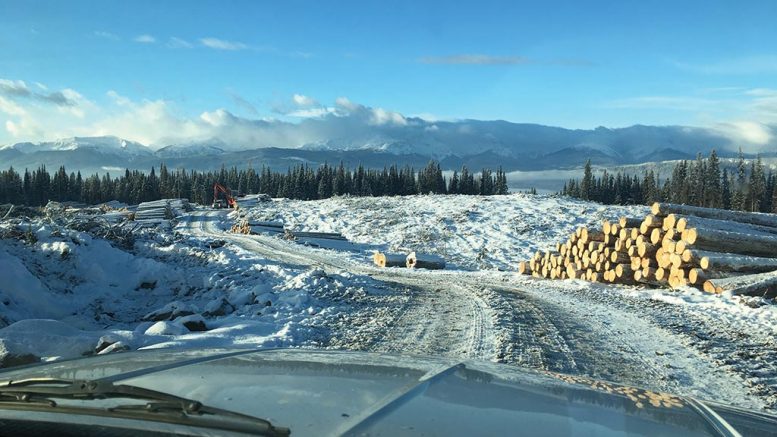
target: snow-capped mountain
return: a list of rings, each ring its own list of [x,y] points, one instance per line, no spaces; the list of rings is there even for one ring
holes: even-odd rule
[[[223,154],[230,146],[218,138],[214,138],[206,141],[174,144],[160,148],[155,152],[156,156],[164,158],[180,158],[196,156],[210,156]]]
[[[91,150],[98,153],[107,154],[115,154],[134,157],[149,156],[153,154],[152,150],[146,146],[140,143],[123,139],[113,136],[101,136],[99,137],[74,137],[62,139],[56,141],[32,143],[26,142],[5,146],[0,149],[12,149],[24,154],[40,152],[60,152],[80,150]]]
[[[532,124],[470,120],[432,122],[418,118],[403,119],[403,123],[372,124],[345,117],[334,117],[304,120],[298,123],[279,121],[256,121],[237,129],[225,129],[209,139],[172,141],[152,147],[113,136],[71,138],[43,143],[18,143],[0,148],[1,167],[32,168],[42,165],[92,172],[127,168],[147,171],[163,162],[170,167],[207,170],[228,166],[266,165],[279,170],[304,162],[312,166],[328,162],[381,168],[391,164],[423,166],[431,159],[437,159],[446,170],[459,169],[463,164],[472,169],[503,167],[506,171],[564,169],[579,167],[588,159],[599,166],[615,166],[678,159],[693,159],[698,152],[706,154],[715,147],[721,157],[734,156],[739,144],[716,130],[678,126],[635,126],[613,129],[601,127],[590,130],[576,130]]]

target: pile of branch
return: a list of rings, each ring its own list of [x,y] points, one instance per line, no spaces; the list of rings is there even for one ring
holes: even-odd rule
[[[530,260],[519,263],[518,273],[553,279],[582,279],[590,281],[629,284],[639,284],[676,289],[689,285],[708,292],[770,296],[777,294],[777,215],[723,210],[665,203],[655,203],[648,215],[641,219],[622,217],[617,222],[603,221],[601,229],[578,228],[566,241],[556,244],[554,250],[535,253]]]

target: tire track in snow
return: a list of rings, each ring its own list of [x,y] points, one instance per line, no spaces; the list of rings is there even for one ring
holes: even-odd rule
[[[388,274],[340,258],[318,253],[307,248],[270,237],[226,233],[216,225],[216,219],[223,213],[218,211],[203,211],[192,214],[187,224],[188,231],[196,235],[218,238],[228,240],[244,249],[258,253],[276,261],[309,267],[314,266],[333,271],[345,270],[352,273],[369,275],[374,279],[403,288],[411,287],[411,298],[401,313],[391,322],[381,338],[377,338],[366,350],[445,356],[489,360],[494,360],[497,356],[496,347],[492,333],[493,329],[488,303],[481,298],[473,288],[428,279],[423,274],[403,275]]]
[[[521,280],[522,285],[512,285],[511,275],[495,272],[439,271],[435,272],[379,269],[329,251],[309,248],[266,236],[245,236],[225,233],[212,222],[200,220],[199,228],[190,225],[190,231],[204,236],[221,238],[277,261],[372,276],[376,280],[413,289],[405,310],[366,349],[492,360],[565,373],[581,375],[675,393],[693,395],[708,399],[719,399],[720,393],[732,404],[757,408],[763,405],[762,397],[749,394],[742,377],[716,368],[709,358],[655,318],[645,316],[651,308],[628,309],[618,300],[604,302],[567,289],[569,282],[559,285]],[[219,212],[204,212],[217,217]],[[498,296],[489,295],[489,288]]]

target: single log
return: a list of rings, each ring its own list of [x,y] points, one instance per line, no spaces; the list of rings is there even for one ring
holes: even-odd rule
[[[613,236],[617,236],[620,230],[620,226],[617,224],[612,224],[610,228],[610,232],[609,234]]]
[[[687,277],[687,273],[686,269],[682,268],[671,267],[670,272],[670,277],[675,276],[682,279],[686,279]]]
[[[655,270],[654,276],[657,281],[663,281],[667,280],[668,276],[668,271],[664,268],[660,267]]]
[[[717,293],[729,292],[733,295],[737,295],[742,294],[769,297],[777,296],[777,271],[770,271],[770,272],[707,280],[704,284],[703,289],[708,292]]]
[[[682,253],[686,250],[688,245],[685,241],[681,240],[676,242],[675,247],[675,253]]]
[[[663,219],[652,214],[648,214],[645,218],[641,224],[639,228],[641,234],[646,235],[650,233],[653,228],[660,228],[663,223]]]
[[[684,287],[687,285],[687,281],[683,278],[678,276],[670,276],[668,280],[668,282],[671,288],[676,289]]]
[[[640,231],[641,225],[636,227],[631,230],[631,234],[630,236],[632,240],[636,240],[640,234]]]
[[[680,214],[712,219],[733,221],[771,227],[777,227],[777,215],[772,214],[722,210],[723,209],[707,208],[667,203],[663,203],[655,202],[651,208],[651,212],[656,215]]]
[[[639,256],[638,251],[638,246],[634,245],[633,245],[627,249],[627,254],[632,257]]]
[[[380,252],[376,252],[373,256],[373,260],[376,265],[380,267],[406,267],[406,256],[399,254],[389,254]],[[524,274],[529,274],[533,271],[528,262],[523,261],[519,265],[519,273]]]
[[[630,265],[626,264],[618,264],[617,266],[616,264],[614,271],[617,278],[624,278],[628,276],[633,276],[635,269],[632,269]]]
[[[656,251],[658,248],[652,244],[648,243],[644,243],[643,245],[638,246],[638,253],[640,257],[645,257],[654,255]]]
[[[655,258],[658,266],[664,268],[668,268],[671,264],[671,254],[664,252],[659,255],[657,254]]]
[[[618,237],[620,240],[625,242],[626,239],[630,237],[631,229],[629,228],[621,228],[618,234]]]
[[[676,225],[676,229],[681,232],[687,229],[694,228],[709,228],[735,232],[748,233],[761,233],[777,235],[777,227],[764,226],[737,222],[735,221],[714,219],[690,216],[680,216]]]
[[[642,220],[638,218],[634,218],[623,216],[619,218],[619,222],[618,222],[621,228],[632,228],[637,227],[641,224]]]
[[[663,219],[662,226],[662,230],[666,231],[674,228],[677,218],[675,214],[669,214]]]
[[[661,249],[662,249],[666,252],[670,252],[674,253],[675,251],[676,246],[676,242],[672,240],[668,239],[664,239],[661,243]]]
[[[609,220],[604,220],[602,223],[602,230],[604,234],[608,234],[610,233],[611,223]]]
[[[292,234],[295,238],[314,238],[327,239],[342,240],[346,240],[346,237],[339,233],[315,232],[299,232],[293,231]]]
[[[759,273],[777,270],[777,258],[759,257],[724,253],[710,252],[695,250],[688,250],[689,255],[687,257],[683,256],[683,259],[690,258],[691,262],[697,260],[700,267],[705,270],[710,270],[726,272],[736,272]]]
[[[650,258],[641,258],[641,262],[640,267],[643,268],[657,267],[658,265],[656,261],[654,259]]]
[[[688,270],[688,280],[689,284],[698,286],[702,286],[708,280],[712,279],[716,279],[726,277],[730,277],[733,275],[740,275],[737,273],[714,271],[705,271],[700,268],[692,268]]]
[[[412,252],[406,256],[406,266],[409,268],[440,269],[444,269],[446,264],[444,259],[438,256],[432,255],[419,255],[415,252]],[[543,275],[547,277],[547,270]],[[547,265],[544,269],[547,269]]]
[[[274,227],[283,229],[282,228],[284,227],[284,223],[279,221],[252,221],[248,223],[251,226]]]
[[[524,261],[523,261],[519,263],[518,269],[518,273],[521,274],[525,274],[527,275],[532,273],[532,270],[528,262]]]
[[[625,241],[624,247],[627,249],[631,248],[635,243],[635,239],[633,239],[629,237]]]
[[[663,239],[664,233],[660,228],[654,228],[651,232],[650,236],[650,240],[651,244],[656,245],[658,245],[661,241]]]
[[[638,257],[631,257],[631,261],[630,265],[633,270],[636,270],[641,268],[642,258]]]
[[[682,260],[682,256],[675,253],[671,253],[669,255],[671,267],[678,268],[697,267],[692,263],[685,262]]]
[[[699,249],[721,252],[726,252],[757,256],[772,256],[777,255],[777,235],[757,234],[749,234],[725,231],[708,228],[690,228],[683,231],[683,241]]]
[[[613,251],[610,256],[609,259],[610,262],[619,264],[628,262],[630,261],[630,257],[627,253],[618,251]]]

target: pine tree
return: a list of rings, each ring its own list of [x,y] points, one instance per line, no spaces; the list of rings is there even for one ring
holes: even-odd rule
[[[746,195],[745,191],[746,185],[746,164],[741,147],[740,146],[738,154],[738,159],[736,177],[736,181],[732,188],[732,192],[731,209],[742,211],[746,209]]]
[[[718,157],[715,149],[713,149],[710,154],[706,168],[704,201],[702,206],[713,208],[718,208],[722,207],[721,179],[719,158]]]
[[[585,200],[590,200],[593,193],[594,182],[592,173],[591,162],[589,158],[586,162],[584,169],[584,175],[580,187],[580,197]]]
[[[766,191],[766,183],[762,161],[759,155],[756,160],[751,163],[750,181],[749,182],[747,197],[747,207],[749,211],[756,212],[761,211],[761,207],[763,203],[763,197]]]
[[[724,168],[723,173],[721,179],[721,202],[720,207],[726,209],[732,209],[732,201],[731,184],[727,169]]]

